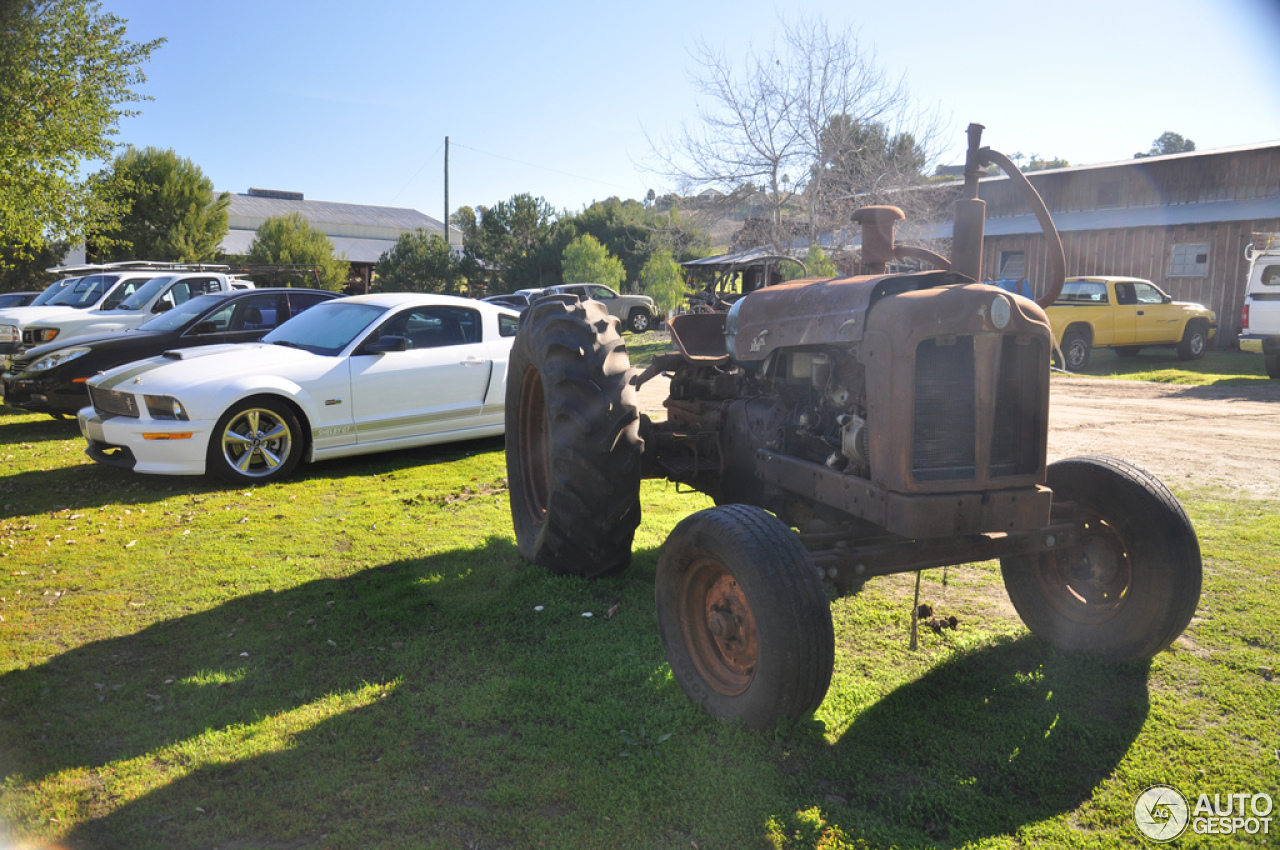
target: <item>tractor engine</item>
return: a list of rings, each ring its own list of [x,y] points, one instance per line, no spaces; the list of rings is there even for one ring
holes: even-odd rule
[[[896,535],[913,538],[1014,531],[1042,526],[1048,519],[1049,497],[1043,489],[1047,430],[1049,325],[1042,310],[1031,301],[946,271],[797,281],[760,290],[736,302],[729,312],[675,317],[670,328],[679,353],[653,366],[672,372],[667,422],[643,424],[649,472],[708,492],[718,502],[748,502],[769,509],[800,529],[848,529],[867,523]]]

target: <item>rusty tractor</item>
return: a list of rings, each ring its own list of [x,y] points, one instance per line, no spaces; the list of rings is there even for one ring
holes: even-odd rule
[[[654,591],[659,631],[674,677],[686,695],[712,714],[763,730],[818,708],[829,686],[835,650],[828,589],[851,594],[873,577],[998,558],[1011,602],[1030,631],[1053,646],[1121,662],[1148,658],[1167,647],[1188,625],[1199,599],[1202,568],[1197,534],[1173,494],[1152,475],[1119,459],[1093,455],[1046,464],[1052,334],[1043,308],[1055,299],[1066,273],[1062,246],[1044,203],[1008,157],[980,145],[982,126],[970,125],[964,198],[956,204],[952,259],[894,242],[895,207],[863,207],[853,216],[862,226],[863,275],[840,279],[805,279],[757,289],[722,311],[676,316],[669,325],[675,352],[661,355],[642,374],[631,367],[618,322],[598,303],[565,297],[541,299],[523,314],[511,357],[506,400],[507,462],[514,530],[522,557],[559,573],[596,577],[625,569],[641,514],[640,481],[647,477],[665,478],[708,494],[717,505],[682,519],[662,546]],[[977,178],[993,162],[1020,187],[1045,233],[1053,268],[1038,302],[980,283],[985,212]],[[671,376],[664,421],[637,412],[636,388],[661,372]],[[926,261],[933,269],[893,274],[885,266],[908,259]]]

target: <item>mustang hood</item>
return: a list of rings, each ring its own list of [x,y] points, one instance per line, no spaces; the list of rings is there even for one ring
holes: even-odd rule
[[[193,388],[206,384],[222,385],[245,375],[295,373],[298,365],[322,359],[328,360],[305,350],[259,343],[242,343],[205,346],[188,349],[180,349],[118,367],[90,380],[93,386],[106,389],[182,395]]]

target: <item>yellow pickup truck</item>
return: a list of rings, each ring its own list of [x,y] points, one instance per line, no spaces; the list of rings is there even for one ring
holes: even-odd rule
[[[1216,313],[1200,304],[1175,301],[1151,282],[1138,278],[1111,276],[1068,277],[1057,300],[1046,311],[1062,355],[1063,367],[1069,371],[1079,371],[1087,366],[1093,348],[1114,348],[1120,357],[1133,357],[1144,347],[1176,346],[1180,360],[1201,358],[1217,329]]]

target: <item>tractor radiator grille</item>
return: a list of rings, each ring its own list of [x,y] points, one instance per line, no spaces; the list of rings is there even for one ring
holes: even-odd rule
[[[947,336],[925,340],[917,347],[912,445],[912,473],[917,481],[944,481],[1032,475],[1037,471],[1043,451],[1042,439],[1045,432],[1043,393],[1048,391],[1040,373],[1047,356],[1044,340],[1028,335],[1007,335],[1001,339],[992,382],[984,382],[994,388],[994,408],[989,434],[981,433],[975,376],[978,367],[973,336]],[[989,469],[978,469],[977,446],[988,445]]]
[[[991,447],[991,477],[1030,475],[1037,471],[1043,449],[1041,438],[1046,429],[1041,420],[1044,408],[1042,395],[1044,385],[1040,377],[1040,370],[1047,357],[1044,341],[1030,336],[1005,336],[1002,341]]]
[[[916,353],[912,471],[917,480],[929,481],[975,478],[975,364],[973,338],[969,336],[949,336],[924,340],[918,347]]]

